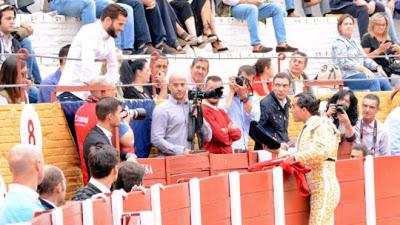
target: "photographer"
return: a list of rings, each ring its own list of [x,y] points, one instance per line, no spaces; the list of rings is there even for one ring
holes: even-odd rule
[[[356,123],[358,119],[358,101],[354,94],[351,90],[343,90],[338,92],[334,95],[331,98],[328,102],[328,108],[326,112],[326,117],[331,118],[341,134],[341,142],[352,142],[356,139],[355,131],[353,127]]]
[[[152,117],[151,132],[151,142],[158,150],[159,155],[168,156],[173,155],[192,154],[192,142],[188,140],[189,134],[189,121],[193,118],[189,118],[189,110],[192,110],[187,99],[187,90],[188,90],[186,77],[182,75],[174,74],[170,76],[168,87],[171,93],[168,100],[155,107]],[[205,142],[209,142],[212,136],[212,132],[208,123],[201,118],[202,125],[199,128]],[[197,112],[192,113],[197,117]]]
[[[235,77],[233,76],[229,78],[229,93],[225,101],[224,107],[233,123],[234,127],[237,127],[241,129],[242,137],[238,141],[233,142],[232,146],[235,151],[247,151],[248,146],[249,134],[248,136],[250,124],[251,120],[259,121],[260,117],[260,105],[258,97],[253,95],[251,86],[254,78],[256,74],[254,67],[248,65],[244,65],[239,68],[238,76]]]

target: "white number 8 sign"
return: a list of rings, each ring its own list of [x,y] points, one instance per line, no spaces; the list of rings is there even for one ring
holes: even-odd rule
[[[25,144],[29,144],[37,146],[38,148],[42,150],[42,133],[40,121],[37,113],[31,104],[26,104],[23,109],[21,113],[20,122],[20,133],[21,143]]]

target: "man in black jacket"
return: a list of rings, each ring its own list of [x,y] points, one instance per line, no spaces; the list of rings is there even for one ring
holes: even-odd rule
[[[263,128],[272,133],[272,136],[276,138],[281,144],[281,148],[286,149],[288,148],[287,142],[289,141],[288,134],[288,124],[289,116],[290,100],[287,96],[291,88],[291,84],[290,77],[285,73],[280,73],[273,77],[273,89],[271,93],[262,100],[260,104],[260,108],[261,114],[259,123]],[[255,150],[262,149],[261,144],[256,143]]]
[[[87,166],[88,167],[88,161],[91,147],[100,144],[105,144],[112,145],[112,132],[115,127],[119,127],[122,118],[125,112],[122,109],[122,102],[117,99],[113,97],[106,97],[99,100],[96,104],[96,115],[98,119],[97,125],[91,129],[86,138],[83,144],[84,154],[84,159]],[[126,160],[130,158],[136,159],[136,155],[131,153],[120,151],[120,156],[121,160]],[[90,172],[89,167],[87,172],[90,178]]]
[[[74,193],[72,200],[77,201],[88,199],[97,194],[102,193],[111,193],[111,189],[112,185],[116,180],[118,175],[118,170],[117,166],[118,162],[118,155],[116,150],[110,145],[105,145],[100,144],[91,147],[91,151],[89,157],[89,167],[92,177],[87,185],[83,188]]]

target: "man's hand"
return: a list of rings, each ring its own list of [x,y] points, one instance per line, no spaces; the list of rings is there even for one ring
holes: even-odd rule
[[[183,152],[183,155],[190,155],[191,153],[191,149],[189,149],[185,148]]]
[[[376,6],[376,2],[372,1],[371,1],[367,4],[368,10],[368,14],[370,15],[374,13]]]
[[[154,75],[154,81],[152,82],[156,83],[156,86],[159,87],[160,87],[165,84],[165,74],[161,71],[158,72],[158,73]]]
[[[235,93],[237,91],[235,79],[235,76],[230,76],[229,79],[229,84],[230,92],[234,92]]]
[[[155,0],[142,0],[143,3],[146,8],[147,9],[151,9],[155,7],[156,5],[156,4]]]
[[[354,0],[354,4],[357,6],[366,6],[369,4],[364,0]]]
[[[24,28],[28,31],[29,36],[33,34],[33,27],[30,25],[26,23],[21,23],[21,25],[20,26]]]
[[[248,97],[248,90],[246,85],[242,86],[235,84],[235,86],[237,89],[237,91],[236,92],[241,100],[244,99]]]
[[[288,151],[287,150],[289,149],[289,145],[286,143],[281,143],[280,149]]]
[[[396,0],[390,0],[387,4],[386,6],[390,9],[392,13],[394,12],[395,8],[395,6]]]

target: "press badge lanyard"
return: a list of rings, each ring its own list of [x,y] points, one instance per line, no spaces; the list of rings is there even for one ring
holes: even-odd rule
[[[376,148],[377,136],[377,122],[375,119],[374,123],[373,136],[373,147],[372,149],[374,155],[375,153]],[[361,119],[360,126],[360,139],[362,143],[363,137],[363,122]]]

